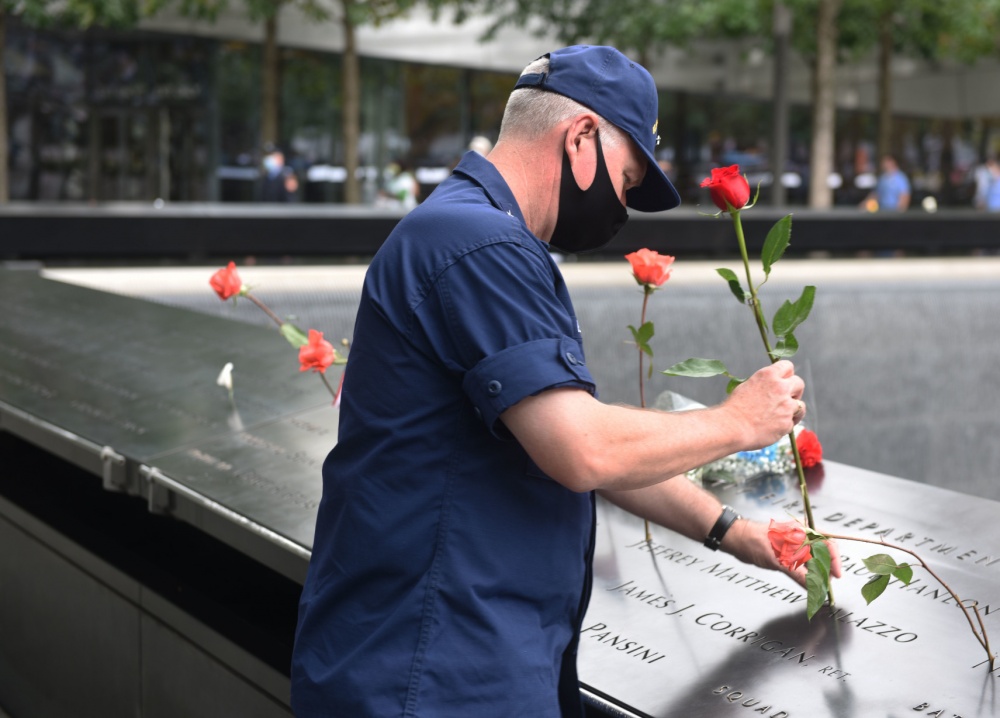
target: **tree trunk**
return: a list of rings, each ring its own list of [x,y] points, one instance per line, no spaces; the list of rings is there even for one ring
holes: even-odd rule
[[[8,108],[5,78],[5,69],[4,62],[6,31],[6,12],[0,9],[0,204],[6,204],[9,200],[9,146],[7,116]]]
[[[879,19],[879,40],[878,83],[879,93],[877,149],[877,159],[893,153],[892,140],[892,102],[891,93],[892,89],[891,68],[891,63],[893,51],[893,20],[891,8],[884,10]]]
[[[813,92],[813,111],[809,203],[810,208],[824,209],[832,206],[833,193],[827,181],[834,167],[835,133],[835,77],[838,28],[836,20],[843,0],[820,0],[817,21],[817,54],[814,69]]]
[[[939,198],[945,206],[958,204],[957,189],[953,181],[955,162],[953,148],[955,135],[958,128],[955,120],[947,119],[943,121],[942,134],[942,146],[940,172],[942,181]]]
[[[343,108],[343,131],[344,157],[346,173],[344,201],[349,204],[360,204],[361,200],[360,184],[357,176],[358,166],[358,152],[360,136],[360,65],[356,47],[355,27],[351,11],[354,0],[342,0],[342,19],[344,38],[344,47],[342,63]]]
[[[280,3],[274,9],[274,14],[265,20],[265,33],[262,60],[262,83],[260,141],[262,147],[268,144],[276,144],[279,139],[278,119],[279,115],[279,56],[277,42],[277,15],[280,9]]]
[[[779,1],[775,3],[773,13],[774,64],[773,81],[773,130],[770,162],[773,176],[771,203],[777,207],[786,205],[786,190],[782,180],[788,157],[789,129],[788,76],[788,54],[792,21],[791,12],[785,4]]]

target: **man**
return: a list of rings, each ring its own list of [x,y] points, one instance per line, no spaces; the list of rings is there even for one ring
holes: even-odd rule
[[[910,183],[893,156],[885,154],[881,163],[882,173],[878,180],[873,195],[878,204],[878,209],[884,211],[904,211],[908,209],[911,197]]]
[[[803,383],[787,361],[760,370],[718,407],[676,415],[599,403],[566,287],[548,246],[580,252],[607,243],[626,218],[625,204],[645,212],[673,208],[680,198],[654,159],[658,97],[650,74],[610,47],[577,47],[556,51],[527,67],[509,100],[497,144],[487,158],[468,152],[451,177],[394,229],[367,272],[345,381],[338,442],[324,465],[324,488],[309,574],[302,596],[293,667],[293,706],[298,716],[565,717],[582,715],[576,672],[577,633],[589,598],[595,489],[626,508],[699,541],[720,539],[722,549],[759,566],[778,568],[762,525],[740,519],[678,474],[731,453],[770,445],[801,420]]]
[[[276,202],[285,203],[294,201],[295,195],[298,189],[298,181],[293,169],[285,164],[285,157],[283,151],[272,145],[266,145],[262,162],[263,170],[260,193],[260,201],[265,202]]]

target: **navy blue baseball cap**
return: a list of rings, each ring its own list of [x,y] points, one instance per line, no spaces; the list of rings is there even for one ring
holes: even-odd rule
[[[612,47],[579,45],[565,48],[548,53],[549,72],[521,75],[514,89],[531,87],[556,93],[572,99],[593,111],[629,135],[648,160],[646,172],[642,184],[626,192],[626,206],[637,210],[651,212],[672,209],[680,204],[680,196],[655,159],[654,153],[658,142],[658,100],[655,82],[647,70]]]

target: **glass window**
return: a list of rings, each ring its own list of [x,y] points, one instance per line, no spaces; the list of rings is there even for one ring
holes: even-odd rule
[[[469,102],[470,136],[484,136],[494,144],[497,140],[506,103],[517,78],[517,73],[501,73],[478,71],[469,71]]]
[[[79,36],[39,31],[11,22],[8,28],[4,66],[7,82],[10,195],[12,199],[81,200],[85,198],[86,132],[88,118],[85,102],[84,43]]]
[[[299,181],[299,197],[310,202],[333,201],[338,195],[336,189],[341,183],[331,183],[329,168],[341,162],[340,139],[341,87],[339,58],[328,54],[296,50],[285,50],[282,54],[281,83],[281,108],[279,128],[286,164],[292,168]]]
[[[404,68],[405,106],[406,131],[409,138],[411,159],[416,166],[451,166],[459,159],[467,143],[462,125],[463,110],[462,71],[452,68],[422,65],[406,64]]]
[[[215,88],[218,119],[218,166],[216,171],[219,182],[219,199],[226,201],[253,201],[257,176],[257,169],[260,105],[260,50],[258,46],[240,42],[222,42],[218,47],[215,66]]]

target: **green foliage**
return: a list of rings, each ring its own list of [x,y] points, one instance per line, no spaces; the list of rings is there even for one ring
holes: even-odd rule
[[[328,21],[335,18],[330,6],[336,7],[338,19],[347,18],[353,26],[371,24],[377,26],[384,22],[404,15],[416,5],[419,0],[338,0],[334,3],[329,3],[322,0],[242,0],[242,5],[252,21],[259,22],[276,17],[284,5],[292,5],[298,7],[307,17],[318,22]],[[229,7],[230,0],[177,0],[178,6],[182,13],[189,16],[215,22],[221,12]],[[439,6],[442,0],[427,0],[431,6]],[[170,0],[144,0],[148,2],[166,3]]]
[[[494,18],[483,39],[493,39],[499,30],[508,27],[526,28],[537,36],[554,33],[559,40],[567,44],[582,42],[614,45],[624,52],[638,53],[640,61],[647,54],[667,44],[684,45],[693,40],[709,37],[736,37],[766,35],[771,20],[761,2],[741,0],[662,0],[658,2],[635,0],[439,0],[434,7],[455,7],[454,21],[461,22],[473,16],[487,14]]]
[[[303,330],[290,322],[286,322],[280,325],[280,332],[285,339],[296,349],[308,344],[308,336]]]
[[[748,298],[748,296],[744,290],[736,274],[732,270],[725,268],[719,268],[715,270],[728,284],[732,293],[741,304],[745,304]]]
[[[637,329],[631,325],[627,325],[632,334],[636,346],[644,353],[653,358],[653,351],[649,345],[649,342],[654,334],[654,327],[653,322],[647,321]]]
[[[807,572],[806,584],[807,590],[807,618],[811,619],[825,603],[828,595],[832,559],[828,545],[823,539],[810,542],[812,557],[806,564]]]
[[[816,287],[806,286],[797,300],[793,302],[786,300],[778,310],[769,329],[761,308],[757,292],[762,284],[766,282],[775,264],[781,259],[790,243],[792,215],[788,214],[778,221],[769,231],[762,249],[761,259],[765,275],[764,279],[755,286],[750,278],[749,291],[743,287],[736,273],[728,268],[716,268],[716,273],[726,281],[733,296],[742,304],[747,304],[753,309],[763,335],[774,335],[774,346],[769,348],[769,355],[772,361],[789,358],[799,351],[799,342],[792,332],[808,318],[814,304]],[[732,378],[727,387],[727,393],[731,393],[742,381],[730,374],[722,362],[708,359],[687,359],[662,373],[673,376],[708,377],[724,374]],[[742,230],[738,227],[737,235],[743,249]],[[744,252],[744,262],[749,278],[749,266]],[[734,219],[738,224],[739,212],[733,212]]]
[[[862,587],[862,595],[868,604],[880,596],[889,584],[890,576],[897,578],[905,584],[909,584],[913,575],[912,567],[908,563],[897,564],[893,558],[886,554],[877,554],[862,560],[867,569],[876,575]]]
[[[18,17],[28,25],[36,27],[63,26],[83,29],[96,25],[118,28],[127,28],[135,26],[142,18],[152,15],[160,6],[158,0],[67,0],[60,2],[53,0],[0,0],[0,13]]]
[[[636,0],[435,0],[430,4],[433,9],[453,8],[456,23],[485,13],[493,18],[484,39],[492,39],[500,29],[511,26],[525,28],[537,36],[553,33],[563,43],[587,42],[611,44],[624,51],[637,53],[640,59],[668,45],[683,46],[694,40],[709,38],[757,38],[765,47],[770,41],[774,0],[662,0],[658,2]],[[858,60],[878,45],[880,24],[886,17],[891,24],[896,52],[932,59],[953,58],[968,62],[996,52],[1000,31],[1000,0],[844,0],[837,18],[839,55]],[[783,0],[793,16],[792,44],[806,60],[815,57],[816,26],[819,0]]]
[[[789,358],[793,356],[798,352],[799,346],[798,341],[792,333],[787,333],[785,336],[778,340],[771,352],[771,357],[776,360]]]
[[[670,367],[661,373],[671,376],[681,376],[695,378],[704,378],[722,375],[731,376],[726,367],[721,361],[701,358],[689,358]]]
[[[841,57],[853,60],[862,58],[878,45],[880,28],[888,22],[895,52],[930,60],[953,59],[968,62],[998,52],[997,38],[1000,34],[1000,0],[870,0],[843,0],[843,6],[838,16],[838,44]],[[816,0],[784,0],[793,10],[795,25],[792,37],[794,46],[805,58],[813,57],[815,53]]]
[[[792,217],[790,213],[773,225],[766,238],[761,253],[761,259],[765,276],[769,276],[772,266],[782,257],[790,242]]]
[[[793,303],[786,300],[775,314],[772,324],[774,333],[778,337],[785,337],[792,333],[799,325],[803,323],[810,313],[814,303],[816,287],[812,286],[806,286],[799,298]]]

